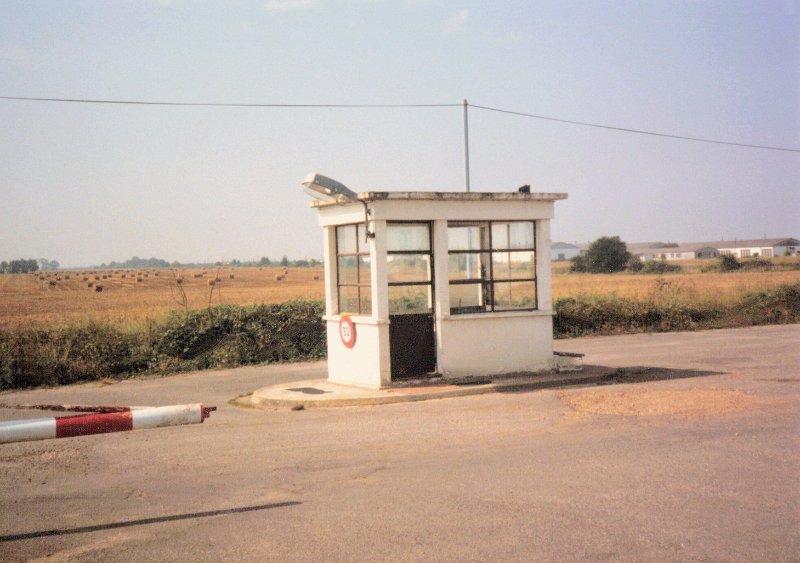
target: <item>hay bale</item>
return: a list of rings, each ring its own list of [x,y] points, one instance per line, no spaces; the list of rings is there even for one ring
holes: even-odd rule
[[[92,288],[94,284],[94,282],[93,281],[89,281],[87,285],[88,288]]]
[[[181,284],[183,283],[184,279],[182,277],[178,277],[177,279],[176,277],[176,284],[180,285]]]
[[[99,284],[97,284],[94,289],[95,289],[95,292],[102,292],[103,290],[103,286]]]
[[[234,274],[229,274],[229,279],[233,279],[235,278]]]
[[[143,278],[141,277],[137,277],[136,280],[137,283],[139,283],[143,281]]]
[[[320,275],[318,274],[314,274],[312,278],[314,282],[315,281],[319,281],[320,279]]]
[[[49,286],[56,286],[57,284],[55,280],[51,280],[48,282]]]
[[[216,282],[215,279],[209,279],[207,282],[209,286],[215,286]]]
[[[282,281],[284,280],[284,276],[279,274],[276,274],[275,276],[275,280],[278,281]]]

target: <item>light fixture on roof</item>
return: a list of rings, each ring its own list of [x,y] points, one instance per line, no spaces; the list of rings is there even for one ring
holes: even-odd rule
[[[374,238],[376,233],[369,231],[369,217],[371,213],[366,202],[358,199],[357,194],[338,181],[317,173],[311,173],[306,176],[302,183],[304,191],[314,199],[327,202],[335,202],[343,200],[349,203],[362,203],[364,207],[364,217],[365,235],[367,239]]]
[[[302,183],[304,191],[313,198],[323,201],[336,201],[340,196],[350,201],[357,201],[357,194],[341,183],[337,181],[320,174],[315,173],[311,173],[306,176]]]

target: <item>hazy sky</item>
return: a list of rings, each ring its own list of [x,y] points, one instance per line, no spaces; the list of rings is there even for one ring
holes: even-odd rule
[[[184,0],[74,1],[0,0],[0,96],[227,103],[351,104],[470,103],[566,119],[689,136],[800,149],[800,5],[795,1],[594,1],[276,0],[213,2]],[[464,190],[462,108],[394,109],[223,108],[81,104],[0,100],[0,258],[54,258],[66,266],[90,265],[138,256],[190,261],[322,256],[321,232],[299,181],[312,170],[336,178],[354,190]],[[666,139],[469,109],[472,190],[510,191],[527,182],[536,191],[567,191],[570,199],[557,203],[552,238],[572,242],[619,234],[626,242],[800,236],[800,154]]]

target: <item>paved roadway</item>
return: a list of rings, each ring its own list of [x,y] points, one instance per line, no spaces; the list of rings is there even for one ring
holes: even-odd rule
[[[297,364],[178,375],[173,377],[0,394],[0,402],[51,402],[105,404],[164,404],[202,402],[221,407],[203,425],[4,445],[0,449],[0,561],[36,559],[96,561],[279,560],[675,560],[798,561],[800,543],[800,325],[686,333],[589,338],[557,342],[557,350],[586,352],[586,364],[669,368],[670,378],[636,383],[498,394],[370,407],[259,411],[228,406],[229,398],[269,384],[324,376],[325,364]],[[695,404],[696,414],[636,416],[577,413],[565,404],[567,398],[621,390],[634,398],[645,393],[706,391],[743,393],[752,400],[740,411],[706,412]],[[20,418],[16,411],[0,410],[1,419]]]

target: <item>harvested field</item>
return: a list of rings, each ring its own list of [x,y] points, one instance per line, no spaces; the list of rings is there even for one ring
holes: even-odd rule
[[[94,320],[125,326],[141,325],[175,309],[200,309],[212,304],[228,304],[245,305],[282,302],[294,299],[324,299],[323,268],[294,268],[285,273],[282,267],[259,268],[222,268],[163,270],[84,270],[0,275],[0,329],[74,324]],[[626,297],[660,302],[706,304],[721,304],[739,299],[744,293],[771,289],[783,284],[800,282],[800,270],[779,270],[759,272],[701,273],[697,263],[686,266],[687,273],[659,275],[628,274],[565,274],[568,264],[554,264],[553,299],[583,295]],[[96,281],[101,281],[102,291],[95,291]],[[795,256],[793,263],[800,262]]]
[[[322,267],[290,269],[281,282],[274,279],[277,273],[283,274],[283,268],[256,268],[148,271],[122,270],[102,281],[102,292],[97,292],[83,281],[84,275],[91,280],[108,272],[73,273],[68,280],[57,281],[54,273],[39,275],[15,274],[0,275],[0,329],[73,324],[93,320],[105,321],[120,325],[136,325],[162,316],[170,310],[186,308],[197,309],[213,304],[237,304],[244,305],[283,302],[294,299],[324,299],[323,282],[312,278],[322,275]]]
[[[764,272],[700,273],[681,273],[660,275],[654,274],[557,274],[553,276],[553,298],[572,297],[579,295],[612,295],[637,299],[644,299],[659,294],[667,293],[685,303],[720,303],[741,297],[745,293],[767,290],[783,284],[800,282],[800,271],[768,271]]]

